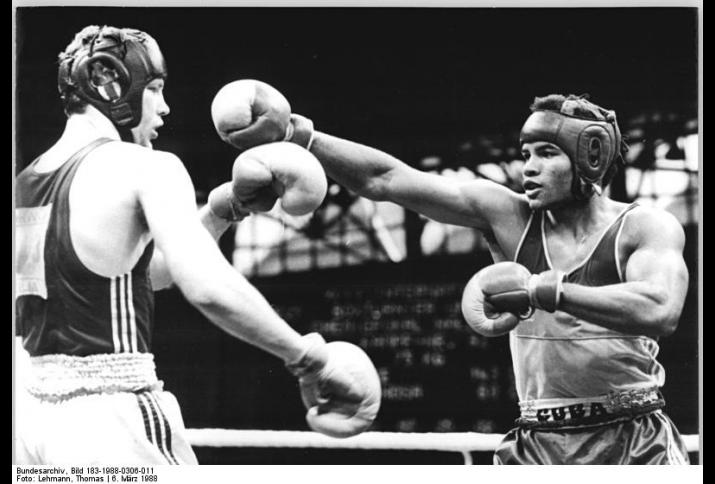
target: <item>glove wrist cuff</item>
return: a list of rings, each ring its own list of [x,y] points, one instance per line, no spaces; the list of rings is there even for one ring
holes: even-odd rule
[[[563,291],[563,280],[566,274],[562,271],[554,270],[550,270],[539,274],[533,275],[529,278],[528,285],[528,291],[530,303],[533,307],[550,312],[555,312],[558,308],[560,304]]]
[[[310,151],[314,137],[314,127],[313,123],[310,119],[300,115],[295,114],[291,114],[290,122],[286,131],[286,136],[285,140],[296,144]]]
[[[210,212],[216,217],[229,222],[239,222],[251,214],[241,203],[241,202],[234,197],[229,183],[222,186],[218,187],[210,192],[207,202]],[[224,207],[228,208],[219,211],[215,210],[215,207]]]
[[[229,205],[231,216],[230,222],[237,222],[242,220],[252,213],[238,200],[234,197],[229,197]]]
[[[328,358],[328,353],[325,341],[321,335],[317,333],[309,333],[301,338],[304,345],[304,349],[300,356],[292,361],[287,361],[285,365],[289,372],[299,378],[307,374],[319,370],[325,366]]]

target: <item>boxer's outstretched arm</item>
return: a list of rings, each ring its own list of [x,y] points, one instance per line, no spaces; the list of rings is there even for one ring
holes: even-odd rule
[[[502,185],[486,180],[461,181],[417,170],[392,156],[380,150],[316,131],[310,150],[321,162],[327,174],[343,186],[366,198],[374,200],[388,200],[440,222],[486,229],[515,215],[520,214],[526,217],[528,208],[523,198]]]
[[[314,430],[337,437],[348,437],[366,430],[372,423],[379,407],[380,392],[377,372],[367,356],[360,360],[345,354],[344,349],[333,350],[318,334],[301,336],[280,317],[258,291],[226,261],[208,231],[201,224],[196,208],[192,183],[182,163],[175,156],[167,154],[154,154],[139,167],[141,179],[136,195],[152,235],[164,256],[171,275],[188,300],[210,320],[229,334],[266,351],[283,360],[289,370],[299,379],[303,402],[308,410],[306,420]]]
[[[682,254],[684,243],[684,234],[681,226],[673,216],[665,212],[641,209],[638,217],[633,216],[635,224],[635,248],[627,261],[624,283],[599,287],[590,287],[573,284],[564,284],[559,309],[596,324],[625,333],[652,336],[666,336],[675,332],[683,306],[688,286],[688,272]]]
[[[223,256],[209,233],[201,223],[195,203],[194,190],[188,174],[178,158],[171,154],[153,152],[150,159],[140,165],[141,174],[137,196],[152,236],[164,257],[171,276],[190,303],[197,307],[208,319],[228,333],[287,361],[297,359],[305,349],[298,334],[274,311],[265,299],[245,278],[232,268]]]

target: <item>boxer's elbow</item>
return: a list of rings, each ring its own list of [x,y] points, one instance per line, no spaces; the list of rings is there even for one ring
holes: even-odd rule
[[[657,333],[653,336],[664,337],[672,335],[676,330],[678,326],[680,317],[680,311],[676,311],[670,308],[663,307],[656,310],[651,323],[655,333]]]
[[[389,187],[389,182],[382,176],[377,176],[366,180],[357,188],[356,193],[368,199],[376,201],[384,201],[390,199],[388,185]]]
[[[666,337],[672,335],[678,327],[681,310],[668,301],[664,301],[653,304],[649,310],[641,313],[644,319],[641,324],[648,329],[648,336],[655,337]]]
[[[230,312],[231,303],[227,301],[223,292],[211,287],[198,288],[183,292],[188,302],[209,320],[220,327],[224,327],[226,322],[230,318],[231,310]]]
[[[192,305],[203,312],[214,312],[217,307],[221,305],[221,301],[222,297],[220,289],[217,285],[216,278],[207,273],[198,275],[193,274],[183,277],[178,277],[176,281],[185,299]]]
[[[168,270],[162,270],[157,268],[153,268],[150,272],[150,280],[152,288],[155,292],[172,288],[174,285],[174,281],[171,276]]]
[[[180,284],[179,287],[186,300],[193,306],[203,312],[209,310],[217,304],[215,293],[212,292],[210,288],[203,286],[192,284]]]
[[[181,286],[182,292],[187,301],[206,316],[213,321],[223,320],[238,307],[250,305],[252,291],[249,284],[244,280],[240,279],[231,267],[227,265],[226,267],[215,268],[211,271],[207,271],[200,276]]]
[[[654,338],[668,336],[672,334],[678,326],[682,304],[678,304],[678,298],[664,288],[659,287],[653,284],[640,282],[622,286],[615,287],[614,298],[606,304],[612,309],[603,314],[608,313],[614,328],[629,334],[646,336]],[[568,298],[563,301],[568,303]]]
[[[393,201],[399,197],[399,193],[401,189],[401,184],[408,174],[398,166],[393,168],[376,171],[369,177],[363,179],[361,185],[357,191],[359,195],[374,201]]]

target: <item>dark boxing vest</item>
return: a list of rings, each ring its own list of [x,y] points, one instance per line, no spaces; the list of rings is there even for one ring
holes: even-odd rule
[[[18,175],[16,181],[16,334],[22,337],[24,346],[31,356],[54,354],[85,356],[93,354],[150,351],[154,298],[148,270],[153,251],[153,242],[149,243],[136,265],[130,272],[109,278],[96,274],[84,266],[75,251],[70,236],[69,191],[77,169],[89,152],[111,139],[98,139],[81,149],[58,169],[48,173],[35,172],[36,159]]]
[[[656,359],[659,350],[657,342],[649,337],[624,334],[580,319],[560,311],[553,313],[536,310],[532,317],[524,321],[509,334],[518,397],[521,401],[557,398],[576,398],[597,396],[619,391],[659,387],[663,385],[665,377],[664,369]],[[566,275],[566,282],[587,286],[603,286],[622,282],[618,258],[618,239],[627,215],[637,205],[633,204],[623,210],[602,233],[600,239],[589,256]],[[517,250],[514,260],[528,268],[533,274],[553,269],[545,242],[544,212],[538,211],[532,213]]]

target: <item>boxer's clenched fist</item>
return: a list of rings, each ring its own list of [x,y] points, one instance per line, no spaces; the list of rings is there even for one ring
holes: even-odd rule
[[[362,349],[355,345],[340,341],[327,343],[316,332],[302,337],[307,349],[297,362],[287,362],[287,367],[299,380],[302,400],[307,409],[306,420],[310,427],[314,430],[333,437],[342,438],[356,435],[368,429],[376,417],[381,404],[381,386],[379,376],[372,362]]]
[[[252,212],[270,211],[278,199],[285,212],[291,215],[305,215],[317,209],[327,194],[327,179],[322,167],[316,158],[308,151],[294,144],[285,142],[277,142],[252,148],[239,155],[234,163],[232,171],[232,193],[238,206]]]
[[[255,80],[246,79],[232,82],[222,87],[214,97],[211,107],[212,119],[216,130],[222,140],[242,151],[263,144],[280,141],[290,141],[308,149],[312,140],[313,124],[309,119],[291,113],[291,106],[285,97],[276,89],[266,83]]]
[[[486,336],[496,336],[506,333],[518,325],[520,320],[528,318],[535,309],[541,309],[553,313],[559,305],[562,291],[563,271],[548,271],[534,275],[525,267],[515,262],[500,262],[481,269],[468,283],[464,290],[462,301],[462,312],[468,324],[476,331]]]
[[[245,150],[261,144],[284,140],[289,125],[291,108],[286,98],[278,91],[266,83],[254,80],[238,80],[230,83],[221,88],[214,98],[211,107],[211,113],[215,128],[221,139],[241,150]]]

